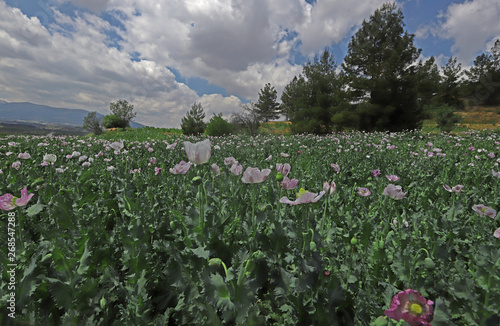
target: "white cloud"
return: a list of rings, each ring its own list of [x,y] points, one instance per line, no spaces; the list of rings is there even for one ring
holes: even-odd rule
[[[448,39],[452,39],[454,43],[451,49],[454,55],[458,57],[459,61],[466,64],[470,63],[480,52],[489,50],[488,45],[491,44],[492,39],[500,38],[500,0],[474,0],[461,3],[453,3],[448,7],[446,12],[442,14],[443,21],[438,27],[437,34],[443,38]]]
[[[174,127],[178,126],[181,118],[198,97],[195,92],[183,84],[175,81],[175,76],[165,67],[149,60],[137,62],[131,61],[128,54],[108,45],[108,37],[106,31],[115,29],[109,23],[92,14],[82,14],[73,19],[57,11],[54,16],[56,21],[71,25],[73,32],[69,35],[56,24],[47,28],[41,25],[37,18],[29,18],[16,8],[10,8],[0,1],[0,84],[3,88],[1,96],[10,101],[29,101],[40,104],[96,110],[107,115],[110,102],[121,98],[129,100],[135,107],[138,113],[136,121],[157,126]]]

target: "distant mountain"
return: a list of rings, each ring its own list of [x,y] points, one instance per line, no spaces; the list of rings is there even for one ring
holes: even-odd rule
[[[0,100],[0,122],[15,122],[30,123],[45,124],[65,126],[82,126],[84,117],[91,111],[80,109],[75,109],[59,108],[35,104],[28,102],[12,102],[12,103]],[[144,127],[144,125],[134,122],[130,123],[131,128],[139,128]],[[100,118],[105,117],[97,112],[97,116]]]

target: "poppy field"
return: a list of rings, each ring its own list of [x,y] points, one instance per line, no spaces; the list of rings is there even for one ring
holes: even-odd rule
[[[7,136],[0,139],[0,310],[0,325],[415,325],[499,325],[500,307],[500,190],[500,133],[492,131],[432,135],[419,132],[389,133],[336,133],[327,135],[191,137],[168,135],[150,127],[132,131],[107,133],[101,137],[51,136]]]

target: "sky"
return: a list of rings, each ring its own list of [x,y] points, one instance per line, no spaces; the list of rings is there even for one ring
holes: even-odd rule
[[[225,118],[240,110],[242,104],[257,100],[259,92],[268,82],[277,89],[279,98],[284,87],[301,72],[304,64],[326,49],[333,53],[339,66],[347,52],[349,41],[364,21],[388,0],[106,0],[0,0],[0,100],[11,102],[28,102],[59,107],[83,109],[109,115],[109,104],[123,98],[133,105],[137,122],[154,127],[179,128],[181,119],[195,102],[202,104],[207,120],[214,114],[222,113]],[[421,60],[435,56],[440,67],[451,57],[456,57],[465,69],[470,66],[477,55],[490,50],[496,39],[500,38],[500,0],[401,0],[396,2],[402,8],[406,30],[415,35],[415,45],[422,49]]]

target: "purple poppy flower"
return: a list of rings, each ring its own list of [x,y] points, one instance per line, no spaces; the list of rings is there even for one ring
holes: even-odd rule
[[[383,194],[397,200],[399,200],[405,197],[407,193],[403,193],[402,190],[401,186],[397,186],[392,184],[390,184],[384,189]]]
[[[464,186],[462,185],[457,185],[452,188],[451,187],[447,185],[443,185],[444,189],[449,192],[461,193]]]
[[[27,188],[25,186],[25,188],[21,190],[21,198],[16,197],[8,193],[1,196],[0,197],[0,209],[7,211],[11,210],[17,207],[25,206],[34,195],[35,194],[28,194]]]
[[[18,158],[23,159],[30,159],[31,157],[32,156],[28,153],[26,152],[24,153],[20,153],[18,154]]]
[[[339,164],[333,163],[332,162],[331,166],[334,171],[338,174],[340,172],[340,168]]]
[[[474,205],[472,208],[473,210],[477,212],[480,217],[481,215],[481,217],[485,215],[490,217],[493,219],[496,217],[497,213],[495,210],[487,206],[483,205]]]
[[[276,164],[276,168],[278,173],[282,173],[282,174],[285,178],[289,173],[291,169],[291,168],[290,164],[286,163],[284,165],[282,164]]]
[[[188,171],[192,164],[190,162],[188,163],[184,162],[186,161],[182,161],[176,165],[175,166],[175,167],[170,169],[170,172],[173,174],[184,174]]]
[[[236,163],[231,166],[231,173],[234,175],[241,175],[243,171],[243,167],[239,164]]]
[[[280,203],[295,205],[307,203],[316,202],[325,194],[325,191],[321,191],[319,194],[306,191],[305,191],[302,187],[297,195],[297,199],[294,201],[289,200],[286,196],[285,196],[280,199]]]
[[[371,195],[371,193],[369,189],[362,187],[358,187],[358,192],[357,192],[360,196],[365,197]]]
[[[242,181],[244,183],[260,183],[266,180],[271,171],[270,169],[265,169],[261,170],[257,168],[248,167],[243,174]]]
[[[237,164],[239,162],[233,157],[228,157],[224,159],[224,163],[226,166],[229,165]]]
[[[216,175],[220,175],[221,171],[220,173],[220,169],[218,165],[214,163],[214,164],[211,165],[212,169],[215,174]]]
[[[400,178],[396,175],[386,175],[386,177],[389,181],[394,182],[398,181],[399,179]]]
[[[413,326],[429,326],[433,318],[433,301],[427,300],[417,291],[410,289],[400,292],[393,297],[389,309],[384,312],[386,316],[397,321],[401,320],[401,319]]]
[[[381,175],[381,171],[379,169],[375,169],[371,171],[371,175],[374,177],[377,177]]]
[[[492,169],[491,171],[493,176],[499,178],[500,178],[500,171],[498,172],[496,172]]]
[[[282,181],[279,183],[281,188],[287,190],[296,188],[298,183],[298,179],[294,179],[290,180],[288,177],[284,177]]]

